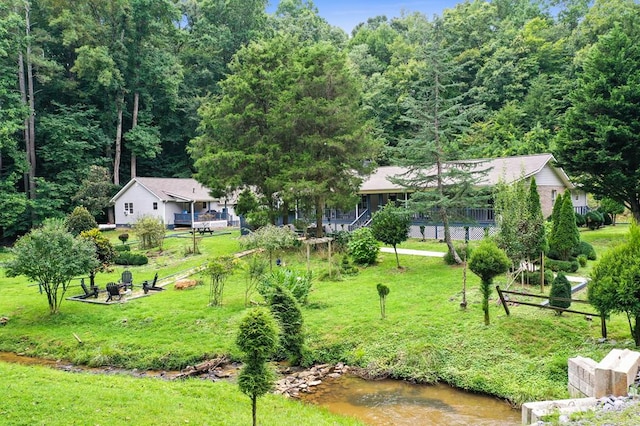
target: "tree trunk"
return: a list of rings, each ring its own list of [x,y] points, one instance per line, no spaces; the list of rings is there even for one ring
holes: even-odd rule
[[[120,90],[116,100],[117,118],[117,124],[115,142],[114,169],[114,175],[113,177],[115,185],[119,185],[119,173],[121,158],[122,128],[122,124],[124,101],[124,91]]]
[[[637,199],[632,199],[630,202],[630,209],[632,213],[634,219],[636,223],[640,223],[640,201]]]
[[[27,94],[25,78],[24,61],[22,50],[18,55],[18,72],[19,88],[21,95],[21,101],[23,106],[27,106]],[[28,118],[25,118],[23,132],[26,158],[26,162],[29,166],[31,158],[29,140],[30,142],[30,131]],[[27,195],[27,199],[29,196],[29,180],[30,174],[29,172],[30,166],[24,173],[24,190]]]
[[[139,107],[139,93],[137,90],[134,94],[134,101],[132,117],[132,130],[137,126]],[[134,149],[131,149],[131,179],[135,178],[137,174],[137,159],[136,154]]]
[[[401,267],[400,263],[399,262],[399,258],[397,250],[395,243],[393,246],[397,263],[397,268],[400,269]]]
[[[26,50],[27,74],[27,84],[29,99],[29,156],[29,198],[33,200],[36,198],[36,181],[35,183],[36,165],[35,138],[35,103],[34,94],[33,71],[33,66],[31,58],[30,28],[29,9],[29,4],[25,2],[26,14],[27,44]]]
[[[257,424],[257,397],[256,395],[252,395],[252,422],[253,426],[256,426]]]
[[[323,214],[324,200],[321,198],[317,198],[316,201],[316,206],[315,210],[316,210],[315,214],[316,218],[316,237],[320,239],[323,235]]]
[[[640,347],[640,315],[636,315],[634,319],[634,325],[632,328],[632,333],[633,337],[636,347]]]

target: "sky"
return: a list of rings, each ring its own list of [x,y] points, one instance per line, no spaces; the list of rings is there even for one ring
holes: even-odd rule
[[[331,25],[342,27],[350,35],[351,31],[359,22],[365,22],[369,18],[384,14],[389,20],[394,17],[399,17],[402,13],[421,12],[430,18],[434,15],[442,15],[442,11],[447,8],[451,8],[464,0],[350,0],[312,0],[319,12],[319,15],[326,19]],[[279,0],[270,0],[270,5],[267,10],[271,12],[275,11]]]

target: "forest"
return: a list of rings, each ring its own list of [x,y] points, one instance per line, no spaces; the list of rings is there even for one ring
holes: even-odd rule
[[[266,13],[268,0],[6,0],[0,3],[0,239],[14,238],[50,217],[62,217],[81,204],[102,222],[108,221],[108,201],[132,176],[196,177],[220,193],[259,181],[263,195],[276,194],[285,180],[295,197],[309,197],[317,205],[331,188],[309,184],[347,178],[330,172],[336,163],[353,168],[348,159],[386,166],[410,156],[421,138],[436,138],[441,154],[452,160],[552,152],[568,173],[593,194],[612,197],[640,216],[640,150],[640,4],[634,0],[467,0],[433,18],[411,12],[394,19],[375,15],[348,34],[324,20],[311,0],[281,0],[275,13]],[[435,115],[424,111],[431,107],[440,109]],[[320,164],[321,154],[333,160]],[[441,101],[430,102],[434,92]]]

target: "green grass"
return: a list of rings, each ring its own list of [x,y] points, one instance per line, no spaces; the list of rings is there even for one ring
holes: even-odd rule
[[[460,309],[463,269],[444,265],[441,259],[401,255],[402,270],[396,269],[394,253],[381,253],[377,265],[361,269],[358,275],[338,281],[315,281],[308,305],[303,308],[309,353],[306,362],[344,362],[369,369],[370,373],[423,382],[445,381],[461,388],[505,398],[517,404],[527,401],[567,397],[567,358],[579,355],[600,360],[614,344],[596,344],[601,329],[596,321],[586,321],[583,315],[555,316],[552,311],[523,306],[512,307],[510,317],[496,303],[495,293],[490,305],[491,325],[484,327],[478,278],[467,272],[467,310]],[[54,359],[66,359],[78,364],[115,366],[143,369],[178,369],[218,354],[226,354],[235,359],[240,358],[234,342],[238,324],[246,309],[244,305],[245,274],[239,271],[227,281],[222,308],[208,307],[208,285],[177,292],[172,287],[148,297],[108,306],[65,301],[59,315],[49,316],[45,298],[23,278],[0,278],[0,314],[10,318],[9,324],[1,329],[0,350]],[[163,276],[201,264],[210,256],[240,251],[236,233],[203,238],[200,244],[202,255],[185,256],[188,238],[167,238],[162,257],[155,257],[150,265],[131,268],[136,284],[158,272]],[[615,316],[608,321],[609,337],[617,341],[616,347],[631,345],[626,318]],[[298,249],[282,256],[286,264],[302,272],[306,269],[304,250]],[[615,233],[608,228],[588,234],[597,250],[611,246],[597,238],[598,232],[609,234],[601,240],[612,241],[622,237],[616,226]],[[376,284],[381,282],[390,287],[385,320],[380,319]],[[311,266],[317,278],[329,269],[325,252],[314,255]],[[98,274],[99,284],[116,279],[124,268],[118,267],[110,274]],[[433,242],[410,241],[401,246],[435,250]],[[83,340],[82,346],[74,339],[73,332]],[[253,300],[260,301],[260,296],[254,293]],[[498,278],[495,284],[505,284]]]
[[[3,379],[2,405],[0,409],[0,422],[4,425],[169,425],[187,424],[200,425],[251,425],[251,403],[249,397],[241,393],[235,384],[194,379],[182,381],[166,381],[155,378],[137,378],[125,375],[108,375],[85,373],[70,373],[43,367],[0,363],[0,375]],[[306,424],[321,425],[360,425],[357,421],[335,415],[323,409],[273,395],[266,395],[258,399],[257,412],[260,425],[298,425],[302,417]]]

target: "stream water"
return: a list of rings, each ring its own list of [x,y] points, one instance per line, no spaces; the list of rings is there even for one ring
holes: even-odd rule
[[[504,401],[484,395],[465,392],[443,384],[431,385],[418,385],[396,380],[381,380],[373,381],[347,375],[331,381],[325,381],[314,393],[304,394],[303,400],[323,406],[335,413],[354,417],[372,426],[391,425],[398,426],[407,425],[434,426],[438,425],[513,426],[521,424],[521,411],[512,408]]]
[[[397,426],[409,425],[432,426],[461,426],[465,425],[484,426],[515,426],[521,424],[521,412],[511,408],[506,402],[488,396],[470,393],[443,384],[431,385],[419,385],[397,380],[366,380],[353,376],[345,375],[337,379],[327,380],[316,388],[314,393],[302,394],[302,399],[307,402],[323,406],[334,413],[354,417],[372,426],[392,425]],[[68,370],[79,370],[105,374],[127,371],[117,369],[80,367],[45,359],[33,358],[6,352],[0,352],[0,362],[17,363],[27,365],[41,365]],[[179,372],[128,371],[136,376],[174,378]]]

